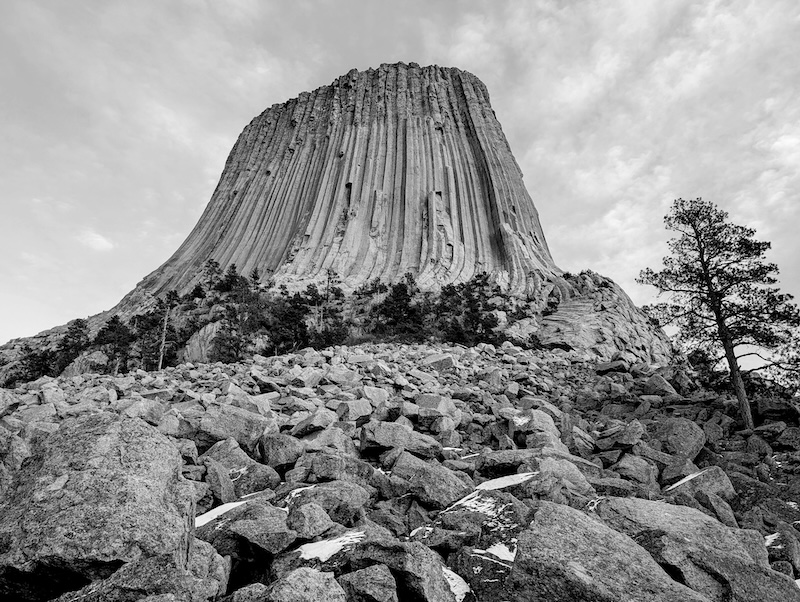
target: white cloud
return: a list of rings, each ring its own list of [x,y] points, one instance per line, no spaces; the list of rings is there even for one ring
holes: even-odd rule
[[[702,196],[719,204],[736,222],[756,226],[760,238],[771,241],[788,292],[800,295],[800,240],[795,231],[800,219],[800,61],[800,8],[795,0],[673,0],[669,2],[564,2],[560,0],[505,2],[408,0],[404,3],[365,3],[354,0],[285,3],[233,0],[210,3],[104,2],[82,12],[67,4],[2,0],[0,23],[0,87],[13,89],[0,130],[0,199],[41,199],[30,203],[2,201],[0,252],[12,257],[32,238],[42,241],[36,250],[60,267],[52,273],[70,275],[56,284],[73,316],[113,305],[119,282],[135,282],[166,259],[193,225],[211,195],[238,133],[253,117],[272,104],[325,84],[354,67],[361,69],[399,60],[459,67],[483,79],[538,210],[556,263],[572,272],[588,267],[617,279],[637,301],[643,288],[632,283],[641,267],[655,267],[666,250],[662,217],[673,198]],[[0,313],[18,315],[27,309],[18,299],[38,297],[40,291],[19,286],[19,294]],[[0,266],[0,280],[15,277],[10,266]],[[56,322],[48,315],[41,329]],[[59,244],[77,238],[81,245]]]
[[[95,251],[107,251],[114,248],[114,243],[102,235],[90,229],[85,229],[75,237],[79,242],[85,246]]]

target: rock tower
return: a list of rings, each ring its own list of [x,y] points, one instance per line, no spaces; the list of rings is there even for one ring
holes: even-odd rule
[[[173,256],[138,285],[127,301],[138,303],[143,292],[156,296],[170,289],[186,291],[196,280],[209,257],[224,267],[235,263],[241,274],[256,268],[262,273],[272,273],[278,282],[301,286],[324,279],[329,268],[338,274],[347,290],[376,278],[392,283],[411,271],[422,288],[436,288],[444,284],[463,281],[486,270],[508,291],[521,293],[559,273],[550,255],[534,204],[524,186],[521,172],[493,111],[485,85],[475,75],[453,68],[398,63],[364,71],[353,70],[328,85],[267,109],[243,130],[230,154],[217,187],[200,221]]]

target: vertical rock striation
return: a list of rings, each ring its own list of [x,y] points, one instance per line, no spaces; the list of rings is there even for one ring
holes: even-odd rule
[[[488,90],[476,76],[457,69],[398,63],[364,71],[353,70],[328,85],[267,109],[244,129],[230,154],[219,183],[200,221],[174,255],[138,285],[123,304],[131,306],[146,293],[157,295],[169,289],[184,291],[195,282],[204,263],[211,257],[225,267],[235,262],[241,273],[272,271],[277,281],[299,285],[322,280],[328,269],[335,271],[349,290],[376,277],[391,283],[411,271],[422,288],[435,288],[447,283],[463,281],[486,270],[508,291],[522,293],[560,272],[551,258],[534,205],[524,186],[521,173],[490,104]]]

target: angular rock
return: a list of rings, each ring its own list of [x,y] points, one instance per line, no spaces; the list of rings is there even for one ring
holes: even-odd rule
[[[187,570],[177,566],[173,557],[169,556],[145,557],[125,565],[107,579],[96,581],[77,591],[68,593],[58,598],[56,602],[133,602],[144,600],[203,602],[215,600],[225,591],[230,567],[228,562],[218,555],[208,545],[208,549],[201,547],[198,559]]]
[[[561,441],[559,432],[551,416],[541,410],[535,408],[516,413],[512,413],[508,416],[509,424],[509,437],[516,440],[521,438],[527,448],[538,449],[549,447],[567,453],[568,449]]]
[[[692,589],[717,602],[749,602],[755,600],[779,600],[789,602],[800,601],[800,590],[792,580],[770,568],[761,536],[755,531],[731,529],[702,513],[691,508],[633,498],[608,498],[596,504],[596,512],[606,523],[633,538],[653,555],[658,563],[667,567]]]
[[[648,395],[656,395],[664,397],[673,396],[677,396],[678,394],[674,387],[662,376],[654,373],[644,384],[644,392]]]
[[[234,487],[234,500],[255,492],[276,487],[281,479],[277,472],[269,466],[257,462],[248,456],[239,446],[235,439],[231,438],[216,443],[199,458],[200,463],[208,459],[212,459],[227,469],[227,475]]]
[[[441,444],[431,437],[414,431],[411,427],[394,422],[387,422],[371,421],[361,427],[360,440],[362,453],[379,453],[394,448],[402,448],[421,457],[434,457],[441,452]]]
[[[335,525],[323,508],[318,504],[313,502],[309,502],[301,505],[293,504],[288,514],[287,521],[287,526],[296,532],[298,538],[305,539],[312,539],[323,534]]]
[[[297,533],[287,526],[287,514],[281,509],[265,505],[259,515],[248,518],[239,517],[229,525],[230,531],[257,547],[272,555],[276,555],[290,546],[297,537]]]
[[[725,500],[729,501],[736,496],[736,492],[727,474],[719,466],[711,466],[701,471],[688,476],[683,479],[664,489],[664,493],[673,495],[681,492],[685,492],[692,496],[701,491],[718,495]]]
[[[299,438],[317,431],[322,431],[338,420],[337,414],[323,407],[318,409],[309,416],[298,423],[290,430],[290,435]]]
[[[654,425],[652,436],[663,444],[663,451],[693,460],[704,446],[706,439],[704,431],[695,423],[687,419],[673,417],[659,422]]]
[[[269,585],[263,596],[264,602],[347,602],[344,591],[334,578],[333,573],[321,572],[310,568],[300,567]]]
[[[550,602],[572,602],[578,600],[602,602],[674,602],[679,600],[687,602],[710,602],[708,598],[674,581],[653,559],[650,554],[629,537],[611,529],[598,520],[572,508],[547,502],[540,502],[533,521],[520,535],[510,574],[503,592],[494,600],[546,600]]]
[[[258,446],[258,451],[261,461],[265,464],[279,471],[283,471],[292,466],[303,453],[305,448],[302,442],[295,438],[285,434],[273,433],[262,435],[259,441]]]
[[[618,473],[624,478],[638,482],[647,487],[658,489],[657,482],[658,471],[656,467],[642,457],[630,454],[626,454],[616,463],[609,469]]]
[[[265,593],[268,589],[267,585],[260,583],[254,583],[238,589],[229,595],[221,599],[220,602],[263,602]]]
[[[429,463],[407,452],[402,452],[396,461],[392,470],[392,475],[408,482],[414,495],[424,504],[436,509],[442,509],[471,492],[471,487],[458,477],[450,470],[436,463]]]
[[[205,458],[204,463],[206,470],[206,476],[205,481],[210,487],[215,499],[224,504],[230,502],[235,501],[237,497],[235,490],[234,485],[229,476],[229,470],[224,466],[212,458]]]
[[[194,490],[181,476],[181,458],[171,443],[154,429],[138,419],[121,419],[111,414],[95,414],[64,422],[61,428],[42,442],[42,448],[16,475],[15,483],[0,506],[0,578],[0,595],[25,600],[47,599],[110,575],[124,563],[147,557],[167,555],[181,571],[187,566],[194,511]]]
[[[238,407],[227,405],[211,404],[202,417],[198,429],[198,447],[206,448],[221,440],[232,438],[236,440],[245,451],[252,453],[259,439],[265,434],[278,432],[278,425],[274,418],[260,415]]]
[[[452,355],[443,353],[436,354],[433,354],[426,357],[421,361],[420,366],[427,367],[440,372],[452,369],[455,365],[455,361]]]
[[[337,580],[344,590],[348,602],[398,602],[397,588],[395,580],[389,568],[383,564],[376,564],[366,568],[342,575]]]
[[[370,493],[361,486],[345,481],[331,481],[297,488],[288,493],[283,501],[291,512],[293,508],[310,502],[314,502],[323,508],[332,520],[345,526],[352,526],[363,516],[365,507],[370,499]]]

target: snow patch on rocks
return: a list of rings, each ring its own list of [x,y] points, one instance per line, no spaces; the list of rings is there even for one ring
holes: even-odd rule
[[[323,562],[327,561],[333,556],[342,550],[348,545],[358,543],[364,539],[365,535],[365,531],[359,531],[355,532],[350,532],[331,540],[324,540],[303,545],[298,548],[300,552],[300,557],[305,560],[314,559],[318,559]]]

